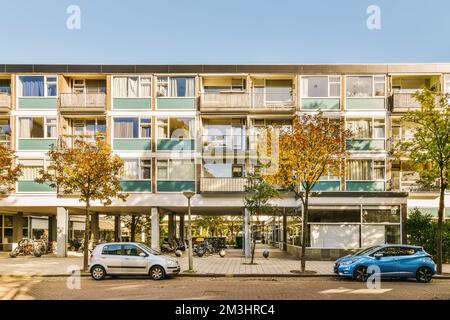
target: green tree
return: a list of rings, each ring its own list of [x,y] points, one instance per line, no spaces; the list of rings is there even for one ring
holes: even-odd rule
[[[20,165],[15,165],[16,157],[14,151],[10,150],[6,145],[0,143],[0,194],[8,194],[13,191],[14,191],[14,187],[16,182],[20,176],[22,172]]]
[[[112,154],[111,147],[104,140],[101,136],[97,136],[95,143],[82,140],[76,140],[72,148],[68,148],[62,140],[59,148],[53,148],[47,153],[53,164],[48,170],[40,170],[40,177],[35,180],[40,183],[49,183],[50,186],[56,188],[65,195],[77,195],[80,201],[85,203],[86,224],[85,228],[83,268],[86,272],[88,265],[88,250],[91,233],[90,222],[90,210],[92,202],[99,201],[106,205],[110,205],[115,197],[125,201],[129,194],[123,193],[120,183],[120,178],[123,172],[124,163],[119,156]]]
[[[408,141],[404,141],[399,144],[400,153],[406,154],[409,159],[411,159],[420,175],[420,183],[428,187],[439,189],[439,197],[438,220],[436,239],[436,251],[437,272],[442,274],[442,256],[443,226],[445,206],[445,190],[449,188],[450,168],[450,106],[448,100],[448,94],[442,96],[440,92],[425,89],[421,92],[417,92],[413,95],[421,105],[421,109],[411,111],[401,120],[415,125],[412,129],[414,138]]]
[[[260,215],[265,214],[269,214],[273,213],[276,209],[270,202],[271,199],[279,197],[279,194],[276,188],[271,184],[264,180],[262,176],[258,174],[248,174],[245,189],[246,195],[244,201],[244,207],[250,212],[250,217],[254,216],[258,217]],[[256,245],[256,237],[253,233],[253,241],[251,255],[251,264],[253,264]],[[250,226],[252,231],[255,232],[255,228]]]
[[[226,221],[225,221],[224,217],[220,216],[198,216],[195,221],[195,225],[197,228],[201,226],[201,227],[205,229],[206,233],[206,235],[214,237],[215,236],[223,236],[226,225],[225,226]]]
[[[309,199],[320,178],[329,173],[339,177],[345,176],[344,163],[346,155],[346,142],[352,135],[351,131],[346,130],[343,120],[334,120],[323,117],[322,112],[315,115],[303,115],[294,119],[292,130],[281,131],[279,139],[279,148],[275,174],[266,176],[266,179],[272,183],[280,186],[284,189],[293,193],[296,201],[301,200],[303,206],[301,267],[301,271],[305,272],[306,262],[306,253],[307,231],[309,212]]]

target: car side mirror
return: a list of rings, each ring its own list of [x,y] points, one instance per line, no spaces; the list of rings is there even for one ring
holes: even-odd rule
[[[146,257],[147,255],[144,253],[142,252],[138,254],[140,255],[138,256],[142,257]]]
[[[383,257],[383,254],[381,253],[378,253],[374,254],[374,257],[377,259],[379,259]]]

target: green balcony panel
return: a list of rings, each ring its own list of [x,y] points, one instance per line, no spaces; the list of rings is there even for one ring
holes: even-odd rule
[[[159,139],[157,142],[157,150],[160,151],[170,151],[195,150],[195,140],[193,139]]]
[[[26,150],[39,151],[41,150],[46,151],[51,149],[52,145],[56,146],[58,140],[54,139],[19,139],[18,148],[18,150]]]
[[[18,109],[56,109],[57,107],[57,98],[19,98],[18,103]]]
[[[151,98],[114,98],[113,103],[113,109],[123,109],[127,110],[136,109],[151,110]]]
[[[18,181],[17,192],[54,192],[57,190],[54,188],[50,187],[47,183],[41,184],[38,183],[33,181]]]
[[[384,110],[385,108],[385,98],[347,98],[346,101],[346,110]]]
[[[196,182],[194,181],[171,181],[167,180],[169,181],[157,181],[157,192],[177,192],[190,191],[195,192],[195,188]]]
[[[157,101],[157,109],[162,110],[195,110],[196,108],[196,99],[194,98],[158,98]]]
[[[352,140],[348,140],[347,143],[347,149],[351,151],[380,151],[385,150],[385,140],[360,139],[354,139]]]
[[[151,140],[149,139],[113,139],[113,149],[116,150],[123,150],[127,151],[128,150],[151,151]]]
[[[330,191],[328,192],[340,191],[340,181],[320,181],[314,186],[313,191]]]
[[[121,181],[120,183],[124,192],[151,192],[151,180],[128,180],[124,181]]]
[[[382,181],[347,181],[346,184],[346,191],[385,191],[385,183]]]
[[[338,98],[323,99],[313,98],[306,98],[302,99],[302,110],[340,110],[340,99]]]

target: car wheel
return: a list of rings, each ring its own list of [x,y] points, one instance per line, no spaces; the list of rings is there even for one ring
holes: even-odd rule
[[[431,281],[433,274],[431,269],[427,267],[421,267],[417,270],[416,275],[416,280],[421,283],[427,283]]]
[[[91,269],[91,275],[94,280],[102,280],[105,278],[106,274],[106,273],[105,269],[101,266],[97,266],[99,265],[95,266]]]
[[[356,268],[353,273],[353,279],[360,282],[366,282],[369,276],[369,275],[367,272],[367,267],[363,266],[360,266]]]
[[[160,266],[153,266],[150,270],[150,275],[153,280],[161,280],[165,277],[165,273],[164,269]]]

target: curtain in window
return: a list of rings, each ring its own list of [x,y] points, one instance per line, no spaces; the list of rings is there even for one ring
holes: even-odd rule
[[[24,76],[20,78],[22,85],[22,96],[26,97],[28,96],[33,97],[40,96],[44,96],[44,77],[28,76]]]
[[[347,164],[348,164],[348,180],[363,180],[361,181],[371,180],[371,161],[369,160],[349,160]]]
[[[124,172],[123,179],[128,180],[134,180],[139,179],[139,169],[138,160],[125,160],[124,163]]]
[[[117,138],[138,138],[137,134],[138,128],[137,129],[138,123],[138,119],[131,118],[129,119],[115,119],[114,124],[114,137]]]
[[[186,83],[185,96],[188,97],[194,97],[195,95],[195,79],[193,78],[187,78],[185,79]]]
[[[348,127],[353,133],[353,137],[357,139],[361,139],[372,138],[372,133],[371,120],[362,119],[360,120],[356,120],[348,121]]]
[[[127,92],[128,88],[127,83],[127,77],[115,77],[114,80],[114,97],[127,97]]]
[[[169,174],[169,179],[178,180],[194,180],[195,178],[195,166],[193,162],[191,161],[180,160],[170,161]]]
[[[178,97],[178,78],[170,78],[170,86],[169,97]]]
[[[23,166],[22,169],[22,174],[20,178],[20,180],[33,180],[39,177],[39,171],[44,168],[43,167],[43,161],[41,160],[20,160],[19,163]]]
[[[127,81],[128,89],[128,93],[127,97],[132,98],[138,97],[138,77],[128,77],[128,83]]]
[[[20,118],[19,121],[19,138],[31,138],[32,119],[33,118]]]
[[[157,164],[157,176],[158,180],[167,180],[168,178],[168,161],[158,161]]]

